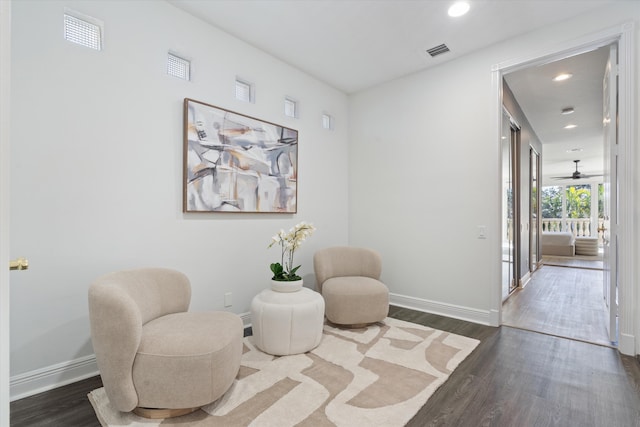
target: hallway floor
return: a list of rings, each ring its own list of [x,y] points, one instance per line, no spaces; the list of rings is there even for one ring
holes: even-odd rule
[[[522,290],[518,290],[503,303],[503,324],[509,326],[602,345],[610,346],[607,329],[608,316],[603,299],[603,270],[560,267],[545,265],[533,274],[530,281]]]

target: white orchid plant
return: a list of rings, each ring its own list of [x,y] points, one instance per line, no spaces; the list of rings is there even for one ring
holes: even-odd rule
[[[281,263],[271,263],[270,268],[273,274],[272,280],[281,281],[294,281],[302,279],[296,273],[300,266],[293,267],[294,253],[306,239],[307,237],[312,235],[316,228],[311,224],[303,221],[297,224],[287,232],[281,229],[272,239],[269,248],[275,245],[279,244],[281,248]]]

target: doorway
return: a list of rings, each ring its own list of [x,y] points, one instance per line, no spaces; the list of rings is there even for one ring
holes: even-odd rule
[[[522,69],[505,75],[503,101],[523,125],[527,138],[519,147],[524,151],[528,143],[527,157],[518,158],[519,179],[530,184],[517,186],[513,199],[527,201],[519,205],[524,212],[519,216],[521,243],[515,247],[516,258],[526,257],[530,262],[517,264],[521,268],[519,292],[510,292],[511,297],[504,305],[504,324],[590,342],[608,343],[607,325],[609,321],[605,305],[607,298],[601,290],[607,289],[604,271],[567,271],[582,267],[577,261],[581,254],[577,251],[587,239],[596,239],[598,227],[590,224],[592,215],[591,184],[602,182],[604,171],[603,147],[604,143],[602,108],[595,108],[603,105],[603,84],[610,47],[604,46],[588,52],[535,67]],[[531,280],[532,287],[523,289],[523,279],[530,279],[537,266],[537,254],[533,252],[538,234],[542,234],[542,271]],[[541,178],[544,204],[542,222],[538,224],[538,162],[545,165]],[[583,163],[591,167],[586,174],[578,171],[578,160],[573,160],[577,170],[568,176],[563,164],[569,164],[571,157],[581,156]],[[528,232],[529,245],[525,245],[523,236]],[[554,76],[565,76],[564,80],[555,82]],[[555,197],[548,197],[550,190],[555,190]],[[536,142],[541,149],[540,156],[535,148]],[[555,130],[566,124],[564,132]],[[564,168],[556,172],[556,164]],[[614,306],[610,311],[617,315]],[[565,108],[573,114],[565,114]],[[595,327],[584,327],[595,323]],[[576,81],[569,80],[573,75]]]
[[[623,92],[629,84],[631,71],[630,65],[623,60],[619,64],[619,76],[620,86],[618,90],[620,95],[618,101],[619,109],[618,122],[621,128],[618,137],[620,155],[618,156],[619,176],[617,187],[620,195],[618,202],[619,209],[618,226],[622,229],[630,230],[634,195],[631,190],[630,173],[631,159],[626,156],[631,143],[629,136],[632,106]],[[532,58],[525,61],[500,64],[493,69],[499,78],[494,79],[494,84],[500,82],[503,75],[513,71],[549,63],[584,53],[607,45],[616,44],[621,51],[629,52],[631,43],[630,28],[622,26],[576,42],[543,56]],[[632,282],[630,273],[633,267],[630,261],[633,250],[632,244],[620,241],[617,246],[620,252],[619,262],[613,268],[619,269],[619,276],[616,282],[622,291],[618,296],[620,304],[619,321],[622,326],[624,318],[631,319],[633,312],[632,301],[627,301],[623,298],[625,288],[632,294]],[[621,337],[619,349],[626,354],[633,354],[635,350],[633,346],[633,327],[629,324],[629,340],[625,342],[624,325],[620,328]],[[539,217],[531,212],[531,225],[538,233],[540,224]],[[536,179],[537,186],[531,186],[531,193],[540,189],[540,178]],[[533,256],[533,244],[526,251]],[[498,309],[502,318],[502,305]],[[543,150],[540,155],[543,160],[545,155]],[[532,258],[529,265],[535,265]],[[540,172],[546,173],[544,166]],[[502,92],[499,98],[502,102]],[[535,203],[532,198],[531,203]]]

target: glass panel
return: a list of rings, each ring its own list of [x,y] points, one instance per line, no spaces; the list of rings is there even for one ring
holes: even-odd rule
[[[525,267],[520,264],[524,249],[521,245],[522,238],[521,234],[522,226],[520,214],[520,173],[519,162],[520,150],[518,149],[520,140],[519,135],[520,130],[514,124],[510,123],[510,134],[511,138],[510,142],[511,160],[510,174],[512,179],[510,189],[509,200],[510,212],[509,214],[511,226],[510,247],[512,264],[511,271],[511,277],[509,293],[513,292],[519,286],[519,282],[521,271],[519,271]]]
[[[510,292],[514,287],[514,252],[515,248],[514,243],[514,231],[513,227],[514,211],[513,188],[512,141],[510,119],[505,113],[502,119],[502,131],[501,133],[502,145],[502,234],[502,296],[503,300],[507,298]]]
[[[591,203],[591,185],[571,185],[566,187],[566,194],[565,192],[566,204],[567,230],[572,232],[574,236],[590,236]]]
[[[531,175],[531,216],[530,239],[530,271],[535,271],[537,267],[539,255],[538,234],[538,207],[539,203],[538,196],[538,179],[539,157],[535,150],[531,149],[530,151]]]
[[[598,185],[598,198],[597,233],[599,245],[602,249],[603,244],[604,230],[604,190],[605,188],[603,182]]]
[[[542,187],[541,196],[541,205],[542,227],[542,232],[555,232],[562,231],[563,207],[563,202],[562,193],[565,187],[559,186],[548,186],[546,187]]]
[[[589,218],[591,211],[591,194],[590,185],[573,185],[571,186],[567,186],[566,191],[566,209],[568,218]]]

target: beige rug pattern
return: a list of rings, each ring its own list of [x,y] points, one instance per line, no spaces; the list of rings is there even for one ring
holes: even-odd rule
[[[306,426],[310,427],[339,426],[404,426],[453,371],[479,344],[478,340],[387,317],[383,322],[366,328],[352,330],[336,328],[326,325],[320,345],[309,353],[279,357],[268,355],[254,348],[251,337],[245,337],[245,346],[239,374],[231,389],[219,400],[190,415],[166,420],[148,420],[129,413],[121,413],[111,407],[103,388],[90,392],[89,398],[102,425],[106,427],[129,426],[199,427],[214,426],[254,426],[267,427]]]

